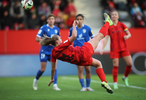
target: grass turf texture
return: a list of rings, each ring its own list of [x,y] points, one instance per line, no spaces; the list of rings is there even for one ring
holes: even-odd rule
[[[91,86],[94,90],[93,92],[88,91],[80,92],[81,87],[78,78],[78,76],[59,76],[58,79],[58,85],[60,89],[61,87],[61,91],[55,91],[53,90],[53,86],[52,84],[49,88],[48,85],[48,84],[50,80],[50,75],[49,77],[45,76],[42,76],[38,82],[38,89],[37,91],[33,90],[32,85],[32,84],[34,77],[1,77],[0,80],[0,100],[145,100],[146,96],[146,76],[141,76],[133,74],[134,75],[130,74],[129,79],[129,83],[130,87],[125,87],[124,83],[122,80],[122,75],[119,75],[118,78],[119,89],[115,90],[113,88],[112,81],[112,75],[106,75],[107,80],[109,83],[114,92],[115,93],[111,94],[107,93],[105,89],[102,86],[101,88],[101,83],[97,75],[92,75]]]

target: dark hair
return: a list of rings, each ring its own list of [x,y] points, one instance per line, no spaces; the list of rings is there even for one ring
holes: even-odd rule
[[[85,18],[83,14],[79,14],[77,15],[76,16],[76,20],[77,18],[77,17],[81,16],[83,19],[84,21],[84,17]]]
[[[54,17],[55,19],[55,15],[51,14],[50,13],[47,17],[47,19],[51,17]]]
[[[53,44],[51,45],[56,46],[56,40],[58,40],[58,35],[53,35],[51,38],[46,36],[40,41],[40,43],[43,47],[45,45],[46,46],[50,44]]]

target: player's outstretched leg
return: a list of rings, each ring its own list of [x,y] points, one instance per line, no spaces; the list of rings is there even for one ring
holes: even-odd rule
[[[96,73],[100,79],[102,83],[101,82],[101,86],[105,88],[107,91],[107,92],[112,94],[113,92],[113,91],[108,84],[107,79],[106,81],[106,77],[102,68],[102,65],[100,61],[96,59],[92,58],[93,60],[92,65],[90,65],[96,67]]]
[[[113,91],[108,84],[109,83],[103,82],[102,81],[101,86],[104,87],[106,89],[108,93],[112,94],[113,92]]]

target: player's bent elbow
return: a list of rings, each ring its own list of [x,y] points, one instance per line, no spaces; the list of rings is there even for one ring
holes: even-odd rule
[[[36,42],[40,42],[40,38],[38,37],[36,37]]]

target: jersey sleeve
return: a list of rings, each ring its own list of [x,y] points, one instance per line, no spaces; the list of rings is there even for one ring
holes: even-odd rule
[[[58,27],[58,31],[57,35],[61,36],[60,35],[60,29]]]
[[[109,35],[110,34],[110,30],[109,28],[106,35]]]
[[[37,37],[41,38],[42,37],[43,37],[44,30],[43,25],[38,32],[37,35]]]
[[[68,38],[66,41],[65,41],[60,45],[56,47],[57,49],[57,50],[61,51],[65,49],[72,44],[71,43]]]
[[[72,28],[70,28],[69,33],[69,37],[71,37],[72,33]]]
[[[89,35],[92,39],[94,37],[92,29],[89,27]]]
[[[124,31],[124,32],[128,31],[128,30],[127,26],[123,23],[121,24]]]
[[[54,58],[52,52],[51,54],[51,62],[56,62],[56,58]]]

